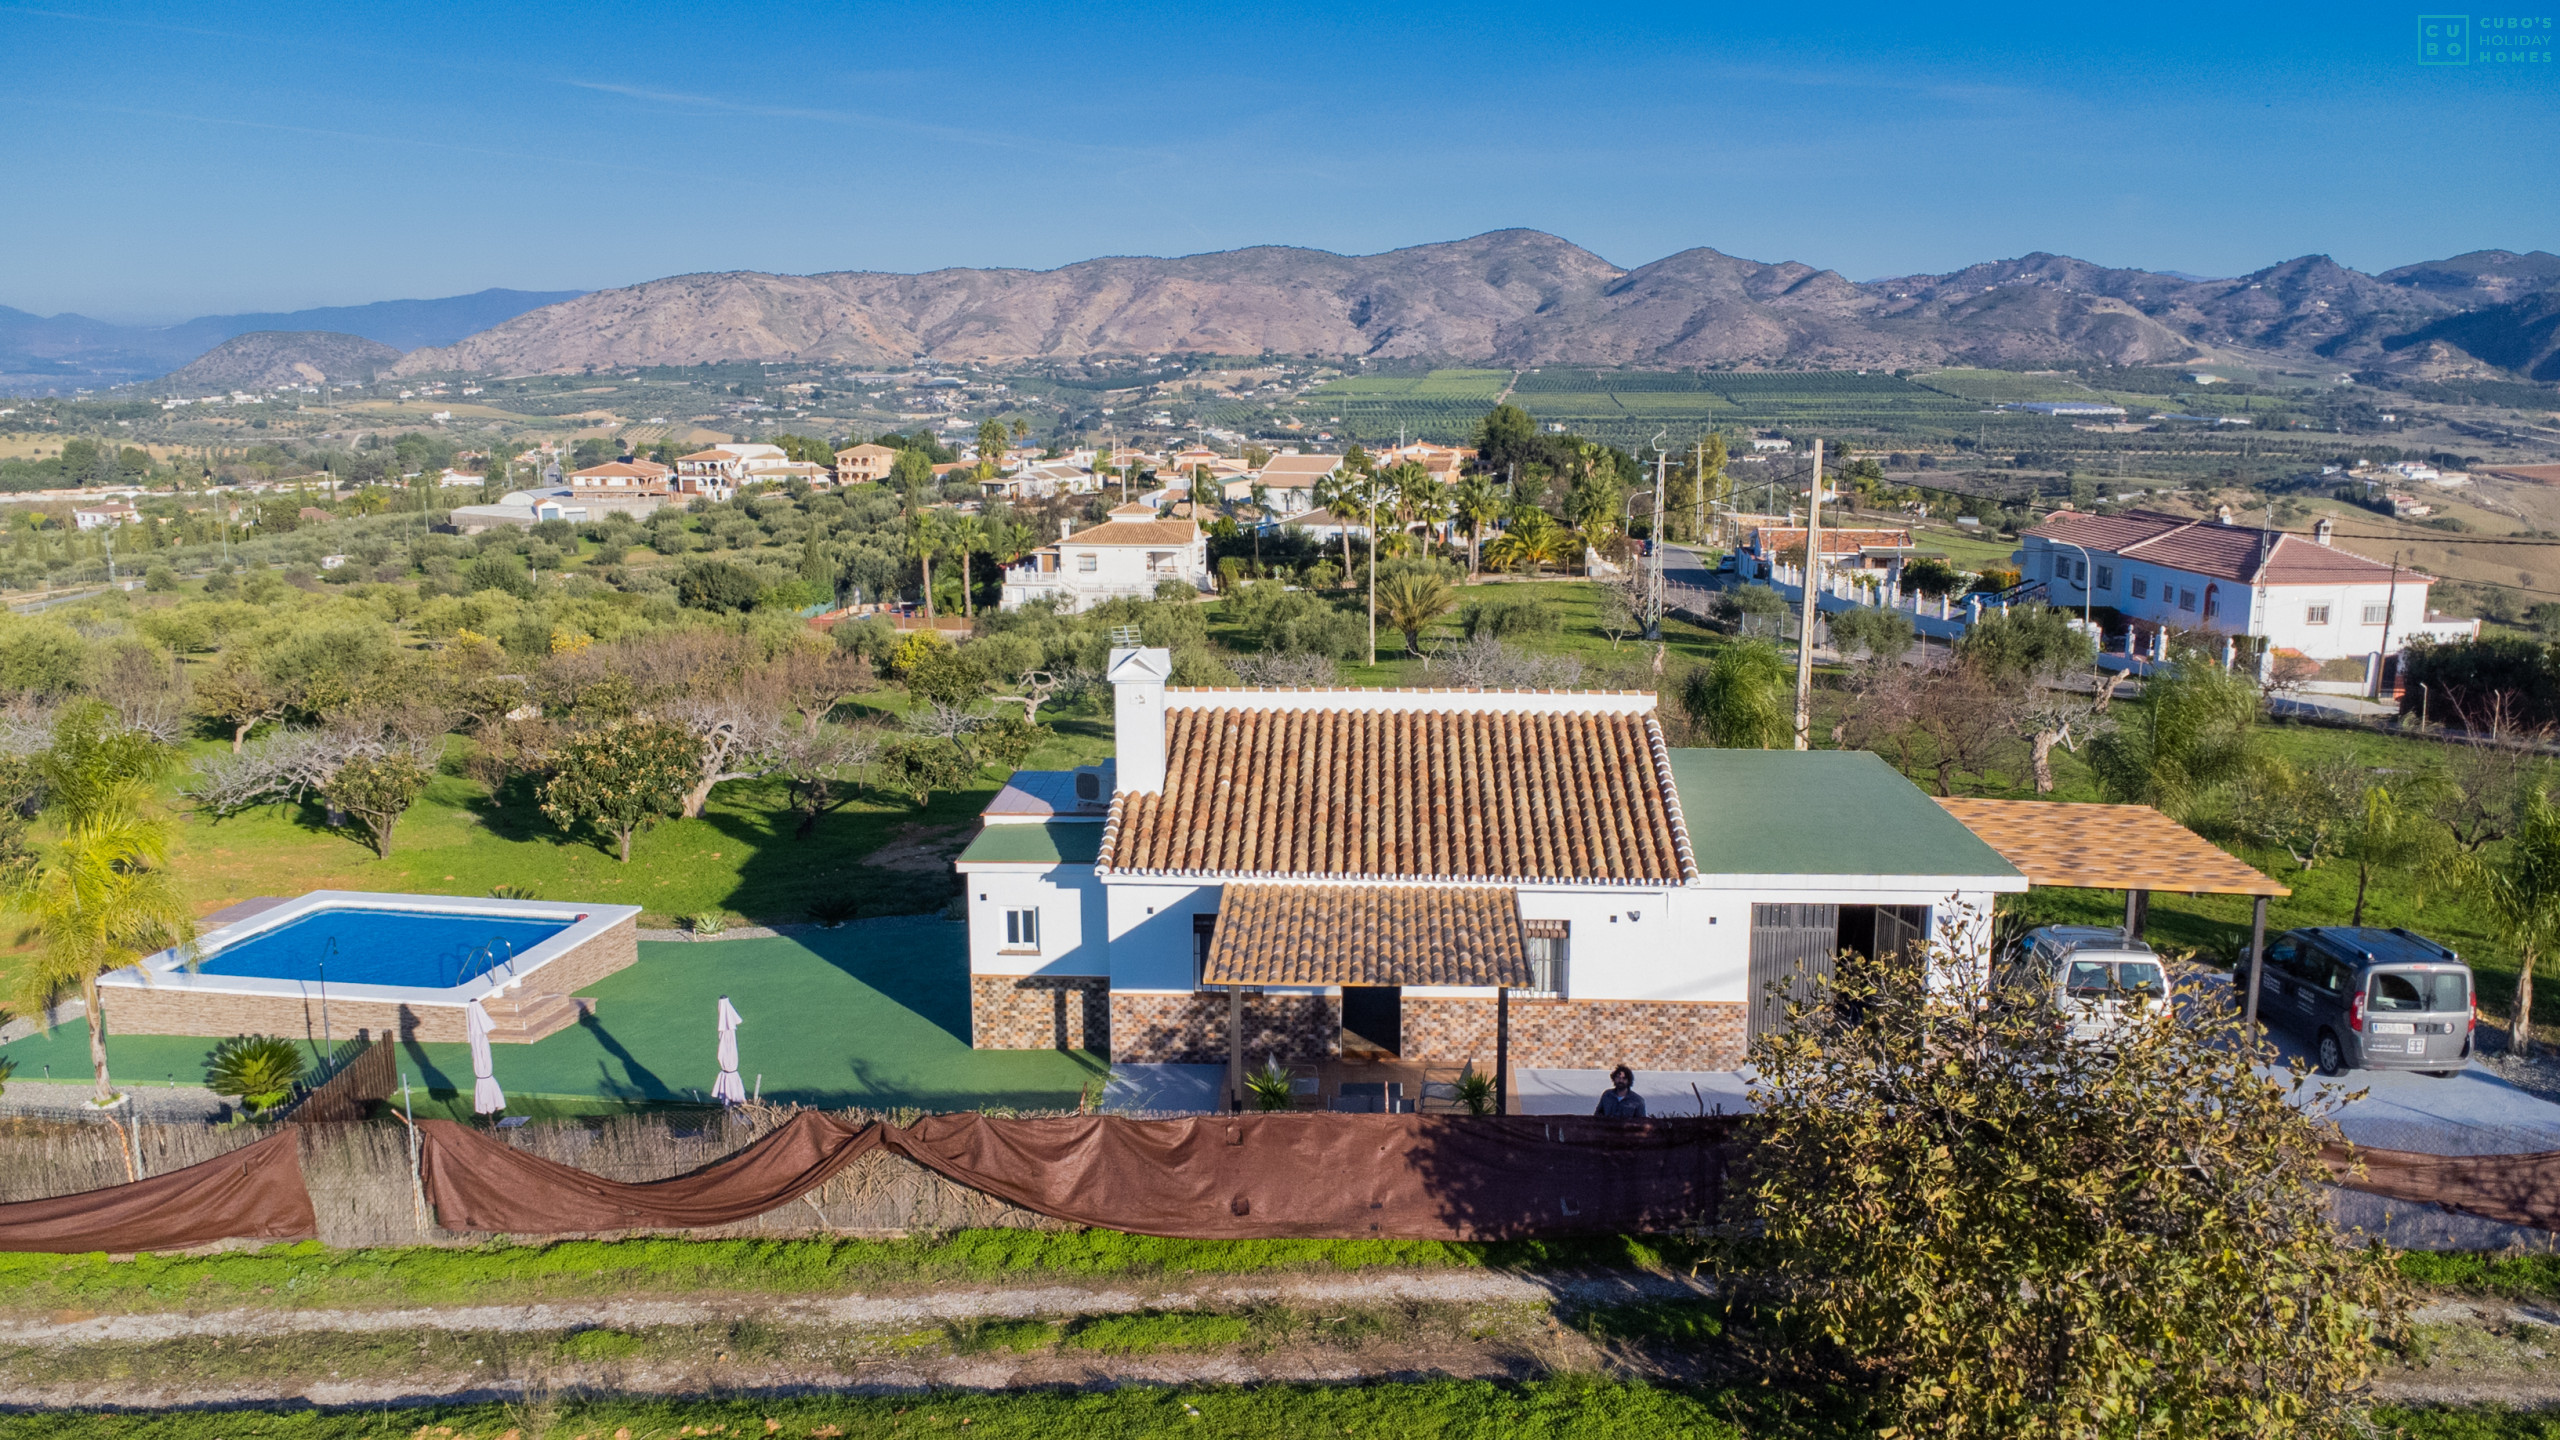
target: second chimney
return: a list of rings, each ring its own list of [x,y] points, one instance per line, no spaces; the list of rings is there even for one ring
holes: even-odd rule
[[[2313,532],[2313,538],[2316,543],[2324,547],[2331,546],[2334,528],[2334,520],[2324,516],[2316,521]]]

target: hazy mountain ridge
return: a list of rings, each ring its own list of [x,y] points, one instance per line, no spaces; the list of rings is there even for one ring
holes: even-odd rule
[[[153,388],[182,394],[197,388],[226,389],[269,389],[280,385],[367,383],[402,358],[399,349],[356,335],[319,331],[260,331],[232,338],[155,384]]]
[[[1701,246],[1629,270],[1541,231],[1509,230],[1360,257],[1278,245],[1175,258],[1110,257],[1047,270],[953,269],[911,275],[854,271],[798,276],[737,272],[670,277],[538,309],[455,345],[412,352],[396,373],[456,370],[539,371],[743,360],[822,360],[875,366],[914,359],[1000,362],[1178,351],[1305,353],[1499,363],[1664,366],[2180,363],[2224,345],[2276,350],[2349,366],[2397,363],[2392,339],[2560,283],[2560,256],[2487,250],[2368,276],[2315,254],[2228,279],[2200,280],[2037,253],[1949,272],[1859,282],[1803,263],[1750,261]],[[2491,315],[2463,334],[2507,323]]]
[[[358,337],[402,351],[455,342],[534,309],[575,298],[581,291],[535,292],[492,288],[466,295],[281,312],[205,316],[169,326],[123,326],[71,313],[44,317],[0,305],[0,391],[108,386],[167,375],[235,337],[258,332],[330,332]]]

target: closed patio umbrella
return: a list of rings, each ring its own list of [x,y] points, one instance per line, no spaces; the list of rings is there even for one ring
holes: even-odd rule
[[[718,1036],[717,1053],[719,1072],[713,1088],[713,1096],[725,1104],[743,1103],[747,1097],[739,1073],[739,1058],[736,1032],[743,1019],[725,995],[719,998],[717,1013]]]
[[[495,1027],[481,1002],[475,999],[466,1003],[466,1031],[469,1042],[475,1079],[474,1109],[477,1114],[494,1114],[506,1109],[506,1098],[495,1079],[490,1038]]]

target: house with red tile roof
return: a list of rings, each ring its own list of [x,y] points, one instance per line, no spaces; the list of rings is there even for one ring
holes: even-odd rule
[[[1204,593],[1212,587],[1205,534],[1192,518],[1163,518],[1154,505],[1133,501],[1111,508],[1104,523],[1076,532],[1062,521],[1060,540],[1030,553],[1005,571],[1001,607],[1012,610],[1037,601],[1053,601],[1071,614],[1110,599],[1124,597],[1152,598],[1162,584],[1174,580]]]
[[[1116,756],[1099,767],[1014,774],[956,865],[966,884],[973,1043],[982,1048],[1086,1048],[1130,1069],[1200,1067],[1211,1091],[1264,1060],[1307,1066],[1361,1053],[1410,1063],[1581,1075],[1596,1096],[1601,1072],[1621,1062],[1643,1073],[1733,1070],[1754,1030],[1785,1022],[1769,988],[1850,948],[1895,952],[1987,923],[1993,896],[2028,883],[1999,855],[1872,753],[1671,749],[1649,692],[1189,688],[1172,686],[1169,651],[1125,646],[1110,652]]]
[[[2142,510],[2108,514],[2061,511],[2021,535],[2022,546],[2013,556],[2025,581],[2044,583],[2048,600],[2062,608],[2109,607],[2121,614],[2139,637],[2170,630],[2205,630],[2260,639],[2269,646],[2321,661],[2400,652],[2412,639],[2449,640],[2476,638],[2480,622],[2430,614],[2426,605],[2434,577],[2337,547],[2330,520],[2320,520],[2311,536]]]

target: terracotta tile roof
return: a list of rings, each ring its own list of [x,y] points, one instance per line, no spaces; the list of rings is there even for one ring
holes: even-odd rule
[[[647,461],[617,461],[571,472],[573,478],[589,477],[662,479],[672,473],[668,467]]]
[[[1868,547],[1910,547],[1912,542],[1909,530],[1884,528],[1837,528],[1825,527],[1822,533],[1822,550],[1825,555],[1854,554]],[[1762,553],[1775,553],[1804,544],[1805,527],[1791,527],[1758,527],[1754,533],[1754,547]]]
[[[1533,984],[1514,890],[1506,887],[1229,884],[1224,890],[1202,982],[1215,985],[1411,985],[1528,987]]]
[[[1659,726],[1649,712],[1581,712],[1524,692],[1521,706],[1383,709],[1205,705],[1167,709],[1167,777],[1162,793],[1124,793],[1115,798],[1098,869],[1107,872],[1493,880],[1579,880],[1625,883],[1679,883],[1696,873]]]
[[[2064,542],[2214,578],[2250,584],[2331,583],[2388,583],[2393,568],[2386,563],[2294,535],[2146,511],[2130,511],[2107,516],[2059,511],[2023,535]],[[2432,581],[2429,577],[2402,566],[2403,581]]]
[[[1125,509],[1140,513],[1123,519],[1119,511],[1113,511],[1113,519],[1067,536],[1059,545],[1144,546],[1162,547],[1191,545],[1199,539],[1198,525],[1193,521],[1156,519],[1151,509],[1133,504]]]
[[[2027,801],[1956,797],[1936,801],[2037,886],[2155,890],[2169,893],[2286,896],[2290,889],[2241,862],[2150,806]]]

